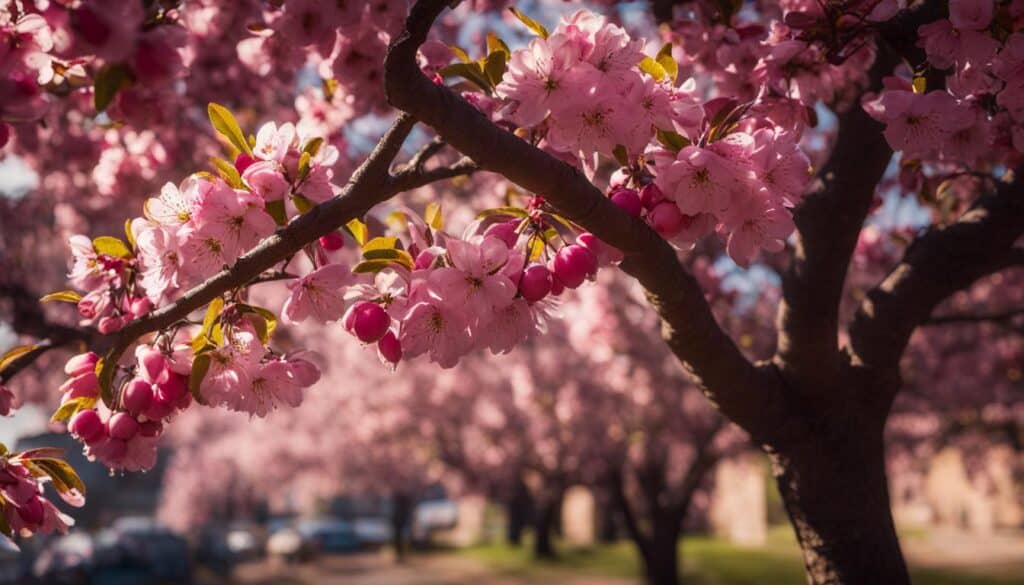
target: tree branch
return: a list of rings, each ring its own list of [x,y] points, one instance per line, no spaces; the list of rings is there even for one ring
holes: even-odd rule
[[[729,417],[746,427],[760,428],[770,390],[765,390],[762,375],[742,354],[715,319],[695,278],[682,267],[673,248],[640,220],[623,213],[578,171],[499,127],[447,87],[433,83],[418,68],[415,57],[435,19],[449,3],[445,0],[418,0],[412,8],[404,32],[392,43],[385,60],[385,84],[389,102],[434,128],[443,140],[474,160],[482,169],[499,173],[526,190],[541,194],[560,212],[626,254],[622,267],[645,287],[649,299],[663,320],[663,337],[708,394]],[[762,387],[756,394],[749,390]]]
[[[40,339],[36,344],[36,348],[20,356],[0,372],[0,384],[5,383],[32,364],[48,351],[77,342],[92,342],[100,337],[97,333],[90,329],[72,327],[52,322],[46,318],[39,303],[38,296],[19,284],[0,284],[0,297],[8,300],[12,303],[10,325],[17,333]]]
[[[128,324],[116,334],[110,357],[118,357],[136,340],[144,334],[165,328],[205,305],[228,290],[242,286],[260,276],[262,272],[301,250],[304,245],[342,226],[352,219],[363,216],[369,209],[400,192],[401,185],[392,180],[388,169],[416,122],[411,116],[403,114],[394,122],[365,161],[354,173],[339,195],[315,207],[307,213],[300,216],[236,260],[232,265],[188,291],[178,300]]]
[[[836,143],[812,190],[794,212],[797,234],[794,262],[783,278],[783,298],[777,316],[777,351],[774,362],[787,379],[795,380],[798,392],[812,395],[833,390],[828,382],[840,371],[841,357],[838,348],[839,307],[850,260],[863,223],[869,212],[876,186],[882,178],[891,159],[892,151],[882,133],[885,126],[869,117],[856,99],[850,109],[839,116]],[[869,75],[868,92],[881,90],[882,81],[902,58],[917,62],[922,53],[915,45],[917,27],[936,18],[939,2],[931,0],[919,9],[902,13],[879,28],[880,49]]]
[[[925,323],[936,306],[952,294],[969,286],[979,278],[1006,268],[1017,256],[1013,243],[1024,233],[1024,185],[1018,168],[1015,182],[999,184],[997,191],[981,197],[956,223],[944,228],[935,228],[920,237],[908,248],[903,259],[878,286],[871,291],[861,304],[850,328],[851,346],[855,359],[868,366],[896,368],[901,354],[915,328]]]

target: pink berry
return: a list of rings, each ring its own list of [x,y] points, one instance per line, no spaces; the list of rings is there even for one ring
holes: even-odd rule
[[[105,316],[100,319],[97,325],[97,329],[101,334],[106,335],[113,333],[121,329],[124,323],[120,316]]]
[[[522,276],[519,282],[519,290],[525,300],[532,303],[541,300],[551,292],[553,284],[551,272],[543,264],[532,264],[523,271]]]
[[[149,313],[153,306],[152,301],[146,297],[141,297],[133,300],[130,307],[130,312],[135,318],[139,318]]]
[[[604,266],[622,261],[624,257],[623,253],[618,249],[605,243],[590,232],[583,232],[577,237],[576,242],[587,249],[594,254],[599,266]]]
[[[112,439],[117,439],[127,441],[134,437],[139,432],[139,424],[136,419],[126,412],[118,412],[111,417],[108,423],[109,435]]]
[[[621,208],[627,213],[638,218],[642,210],[641,199],[635,190],[629,189],[621,189],[611,194],[611,201]]]
[[[344,246],[344,237],[338,231],[333,231],[319,238],[319,243],[322,248],[327,251],[334,251],[341,250]]]
[[[494,237],[503,241],[507,247],[511,248],[515,246],[518,240],[518,235],[515,230],[519,223],[518,219],[493,224],[484,231],[484,237]]]
[[[121,400],[122,404],[126,410],[134,415],[138,415],[143,413],[148,409],[154,398],[152,385],[144,380],[136,378],[130,381],[125,387]]]
[[[397,364],[402,359],[402,348],[400,342],[393,332],[387,331],[383,337],[378,341],[378,350],[380,354],[384,359],[393,364]]]
[[[650,211],[648,218],[651,225],[661,236],[667,239],[675,236],[684,228],[684,217],[675,203],[668,201],[663,201],[655,206]]]
[[[572,244],[563,247],[556,255],[553,264],[555,273],[562,284],[569,288],[574,289],[581,285],[587,277],[597,272],[597,259],[593,253],[585,247],[577,244]]]
[[[165,418],[174,412],[176,405],[172,402],[166,401],[161,394],[157,391],[151,404],[144,414],[147,419],[157,421]]]
[[[363,301],[353,306],[350,329],[363,343],[373,343],[378,341],[387,333],[391,323],[391,318],[379,304],[367,301]],[[346,319],[346,328],[350,320]]]
[[[148,422],[141,423],[139,427],[139,435],[147,438],[157,437],[163,432],[163,426],[160,422],[154,421],[146,421]]]
[[[80,411],[72,417],[68,427],[69,431],[78,437],[87,444],[91,444],[105,435],[105,427],[97,411],[90,409]]]
[[[652,209],[665,198],[659,187],[655,183],[651,183],[645,186],[644,186],[640,193],[640,198],[642,206],[648,210]]]

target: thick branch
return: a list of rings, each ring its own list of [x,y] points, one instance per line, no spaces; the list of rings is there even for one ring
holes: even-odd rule
[[[432,127],[444,141],[471,158],[484,170],[497,172],[523,188],[542,195],[563,214],[626,254],[622,267],[646,288],[650,300],[663,319],[663,334],[672,349],[729,417],[744,426],[759,427],[769,392],[752,393],[760,376],[716,321],[696,280],[681,266],[674,250],[643,222],[624,214],[576,169],[538,149],[496,125],[450,89],[425,77],[416,63],[416,51],[424,41],[433,22],[448,3],[444,0],[420,0],[413,6],[405,30],[390,47],[385,63],[385,82],[389,102]]]
[[[839,372],[841,358],[838,349],[839,306],[849,263],[863,223],[869,212],[876,186],[883,176],[893,153],[882,133],[884,126],[870,117],[856,100],[849,110],[839,116],[836,142],[828,161],[821,170],[813,190],[795,211],[794,220],[797,226],[797,239],[794,260],[783,281],[783,297],[777,317],[778,347],[775,363],[786,377],[797,381],[798,390],[808,392],[831,391],[829,381]],[[902,59],[918,61],[920,50],[914,44],[917,27],[936,18],[935,9],[941,3],[931,0],[919,9],[903,13],[880,27],[880,49],[869,75],[868,90],[877,92],[881,87],[883,77],[891,74],[895,65]]]
[[[1001,183],[997,191],[982,197],[956,223],[941,229],[933,229],[916,240],[907,251],[903,259],[877,287],[870,292],[862,303],[850,327],[851,345],[856,359],[869,366],[895,368],[914,329],[927,321],[936,306],[952,294],[969,286],[977,279],[1005,268],[1015,256],[1014,242],[1024,233],[1024,187],[1018,171],[1014,183]]]

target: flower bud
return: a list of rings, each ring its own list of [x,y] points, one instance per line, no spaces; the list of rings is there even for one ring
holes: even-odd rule
[[[152,385],[144,380],[136,378],[129,382],[125,387],[121,398],[121,402],[125,409],[134,415],[138,415],[144,413],[152,403],[154,396]]]
[[[69,432],[78,437],[87,444],[91,444],[105,437],[105,427],[97,411],[93,409],[87,409],[80,411],[73,416],[68,426]]]
[[[519,220],[510,220],[493,224],[486,229],[484,233],[484,237],[492,237],[497,238],[505,243],[508,248],[512,248],[516,245],[519,236],[516,232],[516,228],[519,224]]]
[[[667,201],[663,201],[650,210],[648,220],[655,231],[664,238],[669,239],[678,234],[684,228],[684,217],[674,202]]]
[[[560,248],[553,261],[554,272],[558,278],[566,287],[574,289],[581,285],[587,277],[596,273],[597,267],[597,259],[591,251],[582,245],[572,244]]]
[[[139,430],[138,434],[143,437],[151,438],[161,436],[163,429],[163,424],[157,421],[147,421],[139,425]]]
[[[183,396],[187,394],[187,381],[186,377],[176,374],[170,374],[167,379],[157,384],[157,393],[162,401],[171,404],[178,404]]]
[[[121,317],[117,316],[105,316],[100,319],[97,325],[97,329],[101,334],[106,335],[113,333],[119,330],[123,327],[124,323]]]
[[[92,352],[88,352],[81,354],[75,355],[66,362],[64,372],[71,377],[75,377],[85,373],[94,373],[96,365],[100,356]]]
[[[111,417],[108,423],[108,430],[110,438],[126,441],[134,437],[139,432],[139,424],[134,417],[125,412],[118,412]]]
[[[151,346],[140,346],[136,351],[136,357],[141,368],[140,373],[143,378],[152,383],[159,383],[167,379],[169,373],[167,359],[161,351]]]
[[[523,271],[522,276],[519,282],[519,290],[525,300],[532,303],[541,300],[551,292],[553,284],[551,272],[543,264],[532,264]]]
[[[621,208],[627,213],[635,217],[639,217],[642,210],[643,209],[640,198],[636,191],[632,189],[620,189],[611,194],[611,201]]]
[[[345,319],[345,327],[364,343],[373,343],[379,341],[387,333],[391,323],[391,318],[379,304],[367,301],[363,301],[354,305]]]
[[[402,359],[402,348],[399,340],[392,331],[387,331],[378,343],[378,350],[381,357],[392,364],[396,364]]]
[[[642,206],[646,209],[649,210],[653,209],[656,205],[664,199],[664,195],[658,186],[654,183],[649,183],[643,187],[640,193],[640,198]]]
[[[45,509],[40,497],[36,494],[22,504],[17,510],[18,514],[27,526],[34,527],[42,523],[45,517]]]
[[[344,237],[338,231],[333,231],[319,238],[319,244],[325,251],[336,251],[342,249],[344,246]]]
[[[149,313],[154,305],[148,297],[140,297],[133,300],[130,306],[130,311],[134,318],[139,318]]]

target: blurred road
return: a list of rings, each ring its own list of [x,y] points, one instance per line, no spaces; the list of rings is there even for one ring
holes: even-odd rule
[[[448,554],[416,555],[404,564],[396,564],[388,553],[362,553],[364,554],[324,556],[313,563],[289,565],[267,561],[240,565],[235,569],[233,582],[242,585],[506,585],[545,585],[533,575],[528,579],[512,576],[498,576],[491,570],[473,559]],[[550,585],[635,585],[635,581],[589,576],[574,578],[560,573],[551,577]]]

